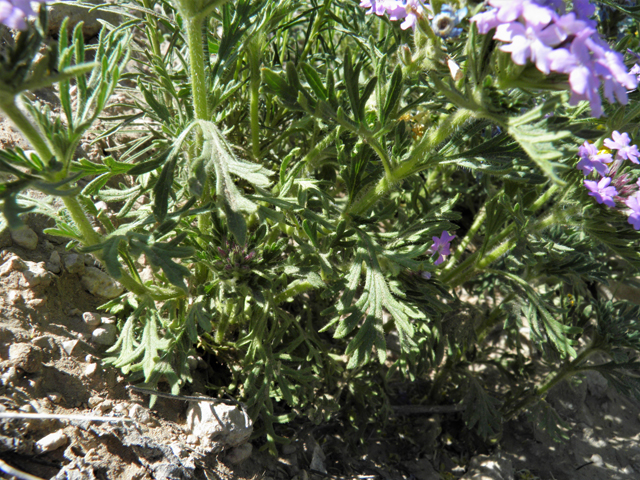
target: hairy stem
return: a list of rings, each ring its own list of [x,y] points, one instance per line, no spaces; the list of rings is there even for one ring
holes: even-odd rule
[[[442,120],[436,127],[431,128],[419,143],[413,148],[410,158],[401,163],[382,178],[357,201],[350,205],[344,213],[345,216],[352,215],[362,215],[372,207],[379,200],[390,193],[394,186],[406,178],[431,166],[425,161],[425,157],[433,152],[438,145],[464,123],[474,116],[473,111],[461,109]]]
[[[42,161],[46,164],[50,160],[53,155],[47,143],[38,130],[29,120],[16,103],[16,97],[9,99],[4,99],[0,100],[0,109],[20,131],[34,149]]]

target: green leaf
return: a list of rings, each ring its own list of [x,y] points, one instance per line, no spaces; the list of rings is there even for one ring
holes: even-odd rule
[[[325,330],[337,323],[334,338],[344,338],[357,329],[355,336],[349,343],[345,353],[351,356],[348,363],[348,368],[354,368],[369,362],[373,346],[377,351],[378,359],[382,364],[386,359],[386,344],[384,336],[383,311],[385,310],[391,314],[399,337],[402,350],[408,352],[415,344],[413,339],[414,329],[410,320],[424,318],[424,314],[405,301],[397,298],[393,295],[379,265],[376,253],[378,248],[368,236],[362,232],[358,232],[359,240],[355,259],[346,278],[347,284],[336,306],[322,313],[325,314],[334,313],[335,317],[321,331]],[[365,283],[360,298],[353,304],[354,297],[359,286],[363,263],[365,267]]]
[[[184,282],[184,278],[190,276],[190,272],[188,268],[173,261],[172,258],[183,258],[192,256],[195,252],[194,247],[181,247],[162,242],[152,242],[152,236],[130,232],[127,235],[129,239],[129,243],[132,253],[137,254],[144,253],[151,265],[162,269],[169,282],[185,291],[189,290]]]
[[[489,394],[484,389],[477,379],[470,375],[468,377],[467,393],[462,403],[466,407],[463,411],[463,418],[468,428],[471,429],[475,428],[482,437],[486,439],[494,437],[501,430],[502,418],[499,411],[500,401]]]
[[[385,126],[387,120],[394,111],[401,95],[403,83],[402,70],[401,66],[399,64],[394,70],[387,89],[387,93],[381,115],[381,123]]]
[[[251,163],[237,158],[234,153],[232,147],[223,136],[214,123],[201,120],[197,122],[201,129],[204,139],[203,150],[199,159],[203,160],[206,172],[213,170],[216,178],[216,190],[219,201],[227,217],[227,221],[230,229],[239,244],[244,244],[246,240],[246,223],[242,214],[251,214],[257,211],[258,205],[242,194],[235,184],[232,175],[239,177],[258,187],[268,187],[272,181],[267,177],[275,173],[257,164]]]

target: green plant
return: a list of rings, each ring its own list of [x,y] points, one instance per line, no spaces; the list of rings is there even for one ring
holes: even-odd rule
[[[81,27],[76,27],[68,43],[64,26],[57,46],[32,63],[43,40],[44,7],[37,22],[4,54],[0,80],[0,108],[23,132],[36,152],[0,151],[0,168],[14,176],[0,190],[5,218],[15,228],[26,210],[49,214],[57,223],[50,232],[68,238],[74,247],[93,253],[128,292],[103,306],[122,320],[119,340],[109,351],[113,364],[151,387],[165,379],[176,394],[191,378],[186,359],[197,349],[211,353],[228,368],[228,377],[211,386],[221,395],[230,393],[245,401],[271,451],[282,438],[276,427],[302,414],[318,424],[344,415],[356,429],[367,429],[372,417],[387,415],[393,403],[392,383],[428,379],[430,388],[410,401],[461,403],[466,424],[488,439],[498,435],[503,421],[527,410],[553,427],[556,419],[542,399],[557,382],[590,369],[599,371],[621,390],[636,396],[637,306],[602,300],[597,287],[610,281],[633,284],[640,261],[636,246],[639,238],[624,210],[609,210],[588,195],[576,165],[578,148],[587,138],[601,143],[614,129],[634,133],[639,111],[637,91],[630,92],[628,106],[606,105],[606,117],[590,118],[587,103],[569,102],[567,76],[542,74],[532,65],[514,65],[493,39],[463,19],[460,38],[437,37],[426,15],[418,15],[415,31],[403,30],[387,19],[369,16],[355,2],[332,0],[157,2],[145,0],[112,7],[127,19],[120,26],[105,26],[94,49],[98,63],[86,63]],[[98,117],[110,127],[103,135],[129,139],[100,162],[73,158],[78,143]],[[58,118],[20,96],[20,92],[58,82],[62,109]],[[32,187],[62,198],[66,208],[59,211],[20,192]],[[118,89],[128,97],[129,114],[110,111],[109,96]],[[473,366],[487,366],[496,382],[487,389]],[[620,163],[619,173],[630,186],[638,168]],[[94,207],[96,199],[121,208],[113,217]],[[153,279],[143,281],[139,273],[142,255],[153,270]],[[589,363],[595,352],[607,354],[608,363]],[[619,45],[637,47],[637,39],[629,33]],[[545,380],[535,375],[551,365],[556,368]],[[505,337],[506,351],[492,341],[497,333]],[[92,179],[83,189],[76,185],[80,178]],[[122,73],[128,61],[137,70]],[[439,13],[453,12],[434,2]],[[449,233],[456,235],[449,254]]]

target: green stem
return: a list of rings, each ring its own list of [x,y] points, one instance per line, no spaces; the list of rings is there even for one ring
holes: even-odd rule
[[[399,165],[378,181],[376,185],[369,189],[360,199],[349,206],[343,215],[361,215],[372,207],[377,201],[390,193],[394,186],[409,176],[427,168],[431,165],[425,162],[425,157],[433,151],[436,147],[465,122],[474,116],[473,111],[461,109],[447,117],[435,127],[431,128],[414,148],[409,159]]]
[[[563,380],[583,370],[580,366],[586,359],[601,350],[594,346],[592,341],[572,362],[566,364],[559,370],[553,373],[549,376],[547,381],[540,386],[535,388],[530,396],[529,394],[512,407],[508,407],[505,417],[508,421],[528,406],[536,402],[541,398],[551,389]]]
[[[473,223],[462,240],[461,240],[446,266],[442,271],[442,275],[450,272],[458,262],[460,258],[477,233],[486,218],[486,205],[491,200],[487,200],[476,216]]]
[[[313,45],[321,27],[325,20],[325,15],[327,10],[331,4],[333,0],[325,0],[323,6],[315,20],[310,34],[304,49],[297,63],[299,65],[303,63],[308,55],[310,50]]]
[[[310,290],[311,290],[315,287],[309,282],[307,281],[303,281],[299,283],[291,286],[286,290],[282,292],[274,298],[274,305],[278,305],[282,303],[288,299]]]
[[[22,111],[16,104],[16,97],[0,101],[0,108],[9,119],[20,131],[37,153],[40,158],[46,165],[53,155],[47,143],[38,130],[29,120]]]
[[[453,287],[460,285],[477,274],[477,272],[499,258],[515,246],[517,239],[512,238],[501,244],[500,243],[511,235],[516,227],[516,223],[511,223],[489,241],[487,245],[487,249],[491,248],[498,244],[486,257],[479,259],[481,251],[476,251],[455,268],[451,269],[447,268],[443,275],[440,277],[440,281]],[[548,189],[526,210],[531,214],[543,207],[546,203],[559,189],[558,185],[553,185]],[[545,218],[534,224],[533,231],[539,231],[558,221],[561,216],[556,212],[552,212]]]
[[[194,17],[184,17],[184,26],[186,31],[189,55],[192,91],[195,119],[209,120],[206,85],[206,74],[204,57],[202,29],[202,19],[198,19]]]

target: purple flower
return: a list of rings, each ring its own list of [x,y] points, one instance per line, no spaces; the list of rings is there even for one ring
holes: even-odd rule
[[[576,167],[577,168],[583,171],[585,176],[589,175],[594,169],[602,176],[609,172],[609,167],[605,164],[613,161],[612,155],[606,153],[600,154],[595,146],[586,141],[579,149],[578,153],[581,158]]]
[[[630,197],[626,200],[626,206],[630,208],[632,212],[629,216],[628,223],[632,225],[635,230],[640,230],[640,193],[636,193],[636,196]]]
[[[611,139],[604,139],[604,145],[611,150],[617,150],[617,158],[627,159],[634,163],[638,164],[639,162],[638,158],[640,154],[636,145],[629,145],[630,139],[627,133],[625,132],[621,134],[617,131],[613,131]]]
[[[573,8],[577,15],[581,18],[589,18],[593,16],[596,9],[595,5],[591,4],[589,0],[573,0]]]
[[[604,204],[610,207],[615,207],[615,203],[613,199],[618,193],[614,186],[610,188],[611,178],[607,177],[603,177],[599,182],[586,180],[584,182],[585,187],[590,191],[589,195],[594,197],[599,204]]]
[[[511,44],[500,47],[501,51],[511,52],[511,57],[514,62],[519,65],[525,65],[530,58],[539,70],[546,74],[550,73],[548,56],[554,50],[550,47],[560,44],[566,38],[566,34],[555,25],[551,25],[546,28],[541,24],[537,26],[533,25],[525,26],[518,22],[512,22],[499,25],[493,38]]]
[[[359,7],[368,8],[367,14],[374,13],[380,17],[386,13],[392,21],[404,19],[401,25],[401,29],[415,28],[418,19],[422,16],[424,9],[420,0],[361,0]]]
[[[25,30],[27,26],[25,18],[30,15],[34,15],[35,13],[32,9],[30,0],[0,0],[0,22],[10,28],[14,29]],[[41,3],[47,0],[33,0]]]
[[[382,16],[385,12],[385,8],[383,2],[379,0],[362,0],[359,5],[361,7],[370,9],[365,14],[370,14],[374,13],[379,16]]]
[[[432,237],[433,245],[429,248],[428,252],[431,254],[437,253],[438,257],[434,263],[436,266],[444,262],[446,256],[450,255],[450,243],[456,236],[449,235],[447,231],[443,231],[439,239],[437,236]]]
[[[638,65],[637,63],[630,69],[629,74],[634,75],[636,76],[637,80],[639,80],[640,82],[640,65]]]

